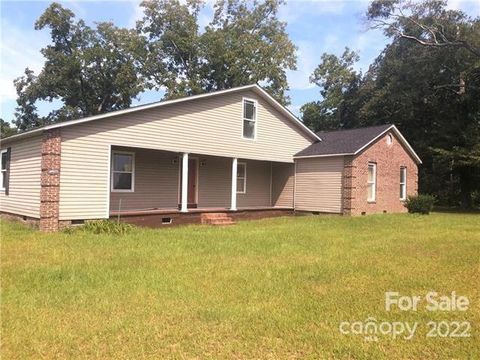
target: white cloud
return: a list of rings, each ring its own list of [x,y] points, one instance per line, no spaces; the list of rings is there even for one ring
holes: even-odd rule
[[[287,77],[291,89],[302,90],[309,89],[315,86],[314,84],[310,83],[309,78],[310,76],[321,61],[321,55],[325,52],[338,54],[342,51],[344,47],[341,40],[337,34],[332,33],[327,35],[322,39],[320,39],[316,42],[304,40],[296,41],[296,45],[298,46],[297,55],[297,70],[293,71],[287,71]]]
[[[140,20],[143,16],[143,9],[144,8],[140,7],[141,0],[132,0],[130,2],[133,10],[128,22],[128,26],[129,28],[133,28],[136,26],[136,22]]]
[[[302,105],[293,105],[293,104],[286,107],[294,114],[294,115],[299,116],[300,112],[300,109]]]
[[[316,15],[325,14],[341,14],[345,7],[348,1],[342,0],[287,0],[287,4],[279,9],[279,17],[282,21],[286,21],[288,23],[294,23],[298,21],[302,21],[304,15],[318,14]]]
[[[370,65],[373,61],[381,52],[389,40],[384,36],[381,30],[369,30],[360,33],[354,38],[348,46],[353,50],[357,51],[360,56],[360,60],[354,67],[358,70],[367,71]]]
[[[73,11],[76,16],[76,18],[81,18],[86,17],[87,13],[85,9],[82,5],[82,2],[86,2],[89,0],[63,0],[59,2],[67,8]],[[45,3],[45,9],[49,6],[48,2]]]
[[[31,30],[19,29],[11,22],[3,18],[1,24],[2,38],[0,44],[0,57],[1,61],[0,74],[0,97],[2,102],[12,100],[16,98],[16,92],[12,81],[23,74],[25,68],[28,67],[38,73],[42,68],[44,61],[43,55],[40,53],[40,49],[48,44],[49,40],[48,34],[39,31]]]
[[[314,44],[308,41],[299,41],[297,44],[298,48],[297,53],[297,70],[291,71],[293,70],[287,70],[287,78],[291,89],[307,89],[315,86],[309,82],[309,77],[319,62],[321,53],[319,54],[318,50]]]
[[[480,2],[473,0],[449,0],[447,3],[447,8],[453,10],[461,10],[466,12],[470,14],[476,14],[480,13]]]

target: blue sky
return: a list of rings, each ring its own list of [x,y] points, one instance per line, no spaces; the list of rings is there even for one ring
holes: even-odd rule
[[[387,41],[381,32],[366,29],[363,17],[368,5],[368,1],[362,0],[353,1],[333,0],[289,0],[280,12],[280,18],[288,23],[287,30],[291,39],[297,45],[298,70],[288,72],[291,102],[290,109],[297,114],[302,104],[319,98],[319,89],[309,83],[309,76],[320,61],[323,52],[341,54],[345,46],[358,51],[361,59],[357,66],[359,70],[366,70],[368,66],[384,47]],[[0,55],[0,116],[6,120],[13,120],[16,96],[13,81],[16,77],[21,76],[25,68],[29,67],[37,73],[42,69],[43,58],[39,50],[50,42],[48,30],[38,31],[34,30],[34,22],[49,5],[51,1],[8,1],[0,0],[0,34],[1,38]],[[142,16],[138,0],[110,1],[73,0],[60,2],[89,24],[101,21],[112,21],[119,26],[130,27]],[[464,0],[453,0],[448,2],[451,8],[460,9],[473,16],[480,14],[480,1]],[[163,94],[151,91],[140,95],[135,104],[141,104],[160,100]],[[207,24],[211,18],[213,0],[208,0],[200,18],[201,24]],[[54,103],[42,103],[38,108],[43,115],[59,105]]]

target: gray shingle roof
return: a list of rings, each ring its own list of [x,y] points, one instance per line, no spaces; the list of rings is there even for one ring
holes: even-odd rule
[[[324,132],[318,132],[317,135],[323,140],[313,144],[296,154],[295,156],[309,156],[322,155],[345,154],[353,154],[392,126],[391,124],[353,129]]]

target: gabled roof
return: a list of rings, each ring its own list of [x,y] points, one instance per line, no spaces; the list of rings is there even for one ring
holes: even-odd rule
[[[315,140],[321,141],[320,137],[303,124],[298,118],[285,107],[277,101],[261,87],[255,84],[228,89],[170,100],[161,101],[137,106],[122,110],[114,111],[98,115],[58,123],[41,127],[21,133],[2,139],[2,141],[9,141],[14,139],[18,139],[30,136],[46,130],[70,126],[87,122],[99,120],[149,109],[156,108],[199,99],[248,90],[252,90],[264,99],[285,116],[303,131]]]
[[[421,163],[421,160],[410,145],[394,125],[389,124],[384,125],[352,129],[316,133],[322,140],[311,145],[294,156],[296,158],[322,157],[346,155],[356,155],[383,135],[389,131],[393,132],[415,160],[417,163]]]

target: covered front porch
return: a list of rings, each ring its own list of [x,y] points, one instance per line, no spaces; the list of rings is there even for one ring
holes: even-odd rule
[[[285,163],[213,156],[200,154],[178,153],[151,149],[111,146],[111,161],[109,211],[111,217],[143,217],[147,216],[168,217],[174,214],[190,214],[193,219],[195,214],[221,212],[240,213],[255,211],[262,212],[276,210],[293,210],[294,163]]]

